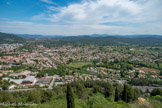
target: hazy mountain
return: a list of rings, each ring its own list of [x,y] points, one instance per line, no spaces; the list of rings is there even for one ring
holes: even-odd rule
[[[66,36],[57,35],[55,36],[43,35],[37,35],[23,34],[14,34],[16,35],[23,38],[30,39],[44,38],[62,38]]]
[[[162,36],[160,35],[117,35],[103,34],[99,34],[85,35],[70,36],[56,35],[36,35],[22,34],[14,34],[16,35],[23,38],[29,39],[44,38],[59,38],[74,37],[87,37],[85,36],[94,37],[117,37],[132,38],[162,38]]]
[[[25,39],[18,36],[12,34],[2,33],[0,31],[0,44],[5,43],[20,43],[25,41]]]
[[[90,44],[88,43],[101,44],[114,44],[118,43],[133,44],[145,45],[160,46],[162,45],[162,36],[158,35],[111,35],[103,34],[99,35],[99,34],[90,35],[86,35],[70,36],[53,36],[35,35],[21,34],[17,35],[4,33],[0,33],[0,43],[12,43],[23,42],[27,39],[45,39],[46,42],[46,39],[50,39],[52,41],[56,39],[58,39],[63,42],[78,43],[83,43]]]

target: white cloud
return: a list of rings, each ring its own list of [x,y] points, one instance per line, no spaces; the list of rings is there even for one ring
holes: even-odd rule
[[[34,34],[57,35],[80,35],[87,34],[85,35],[94,34],[101,34],[105,33],[106,34],[160,34],[162,35],[162,0],[84,0],[80,3],[69,4],[67,7],[61,7],[47,6],[47,8],[51,11],[49,15],[46,14],[48,13],[43,13],[39,15],[34,16],[30,19],[34,20],[46,20],[51,21],[51,24],[41,24],[25,22],[6,22],[0,22],[0,31],[2,32],[21,33]],[[44,1],[50,1],[48,0],[41,0]],[[55,13],[56,14],[51,14],[51,13]]]
[[[50,6],[46,6],[49,10],[54,11],[59,11],[61,9],[58,7]]]
[[[162,6],[161,8],[162,1],[160,0],[84,0],[82,3],[78,4],[79,3],[73,4],[71,4],[66,7],[62,7],[56,10],[59,11],[51,17],[50,20],[51,21],[55,22],[59,22],[71,24],[82,24],[80,25],[89,24],[98,24],[108,22],[126,22],[143,23],[155,20],[160,20],[160,19],[162,16]]]
[[[32,20],[49,20],[51,19],[47,17],[45,13],[41,13],[41,14],[36,15],[30,18]]]
[[[58,22],[58,21],[62,21],[66,23],[79,24],[97,24],[106,22],[123,21],[127,21],[127,19],[130,19],[135,20],[134,17],[140,14],[142,10],[141,6],[136,2],[127,0],[87,0],[89,1],[85,1],[80,4],[72,4],[66,7],[62,7],[58,13],[53,15],[53,16],[51,19],[51,21]]]
[[[48,0],[40,0],[40,1],[50,4],[57,4],[53,2],[54,1]]]

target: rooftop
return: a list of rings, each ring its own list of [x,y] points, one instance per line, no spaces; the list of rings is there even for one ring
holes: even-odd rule
[[[26,81],[34,82],[35,78],[35,76],[27,76],[23,81],[23,82]]]

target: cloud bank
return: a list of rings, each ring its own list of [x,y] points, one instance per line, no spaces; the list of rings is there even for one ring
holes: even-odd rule
[[[45,20],[51,22],[51,24],[47,24],[24,22],[18,22],[20,21],[12,22],[0,22],[1,26],[0,29],[1,31],[5,31],[9,30],[14,33],[23,33],[37,34],[56,35],[77,35],[100,34],[106,34],[104,33],[111,34],[162,34],[162,0],[83,0],[79,3],[76,3],[70,4],[67,6],[61,7],[57,6],[46,5],[47,9],[52,13],[41,13],[40,15],[36,15],[31,18],[31,20]],[[40,0],[51,4],[54,2],[47,0]],[[14,25],[17,28],[13,28]]]

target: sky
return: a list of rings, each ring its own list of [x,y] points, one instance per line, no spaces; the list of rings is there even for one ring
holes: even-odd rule
[[[103,34],[113,34],[113,35],[117,34],[121,35],[142,34],[151,34],[162,35],[162,0],[0,0],[0,32],[19,34],[29,34],[52,35],[64,35],[71,36],[80,35]]]

